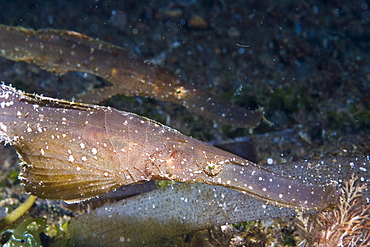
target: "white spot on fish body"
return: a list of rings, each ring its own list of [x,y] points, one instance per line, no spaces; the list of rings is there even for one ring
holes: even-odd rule
[[[70,156],[69,154],[68,161],[73,162],[74,162],[75,159],[74,158],[71,154]]]
[[[15,103],[12,101],[8,102],[4,102],[4,101],[0,103],[0,107],[3,108],[8,107],[13,105]]]
[[[40,132],[40,134],[43,130],[40,125],[39,122],[36,127],[37,132]]]
[[[6,133],[7,131],[7,126],[5,125],[1,122],[0,123],[0,130]]]

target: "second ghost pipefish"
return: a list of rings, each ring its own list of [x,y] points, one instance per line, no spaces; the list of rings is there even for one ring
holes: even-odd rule
[[[243,108],[186,84],[179,80],[177,76],[163,69],[149,63],[135,56],[129,55],[127,51],[122,48],[87,36],[73,31],[46,29],[37,30],[0,25],[0,56],[16,61],[23,61],[35,64],[46,70],[56,73],[65,73],[69,71],[78,71],[92,74],[108,80],[112,85],[104,88],[95,90],[79,96],[80,101],[88,103],[98,103],[117,94],[123,94],[127,96],[137,96],[152,97],[158,100],[167,101],[182,105],[194,112],[209,119],[236,127],[247,128],[255,128],[260,122],[263,116],[263,112],[259,110],[254,111]]]

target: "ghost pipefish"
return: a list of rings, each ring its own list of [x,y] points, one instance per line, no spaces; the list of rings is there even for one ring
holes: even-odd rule
[[[33,63],[46,70],[57,73],[65,73],[69,71],[77,71],[89,73],[103,78],[111,82],[112,86],[94,90],[79,97],[82,102],[91,103],[98,103],[117,94],[123,94],[129,96],[139,96],[152,97],[159,100],[168,101],[179,104],[200,115],[215,121],[237,127],[248,128],[256,128],[263,116],[263,112],[259,110],[253,111],[245,109],[181,82],[176,75],[144,61],[137,57],[129,55],[127,51],[121,48],[76,32],[63,30],[42,29],[37,31],[20,27],[0,25],[0,55],[8,59]]]
[[[272,172],[237,156],[185,135],[171,128],[141,116],[107,107],[69,102],[36,95],[27,94],[6,85],[0,85],[0,105],[2,112],[0,116],[0,141],[14,145],[23,161],[20,177],[28,191],[41,198],[71,200],[81,200],[102,194],[124,185],[153,180],[170,180],[193,183],[200,182],[227,187],[242,191],[255,198],[273,204],[292,208],[311,209],[322,209],[337,201],[338,195],[336,185],[317,185],[305,183],[298,179]]]
[[[278,217],[290,217],[297,213],[292,209],[282,208],[267,204],[224,187],[199,184],[181,184],[174,186],[160,189],[129,198],[103,207],[81,216],[72,219],[67,226],[72,238],[70,243],[74,246],[135,246],[154,243],[172,237],[197,231],[211,227],[252,220],[277,218]],[[275,172],[288,171],[312,183],[319,184],[324,184],[328,181],[335,181],[339,183],[350,178],[352,173],[360,177],[359,181],[367,184],[370,180],[370,156],[362,157],[335,157],[309,161],[294,162],[270,166]],[[369,204],[369,190],[362,191]],[[309,210],[304,213],[313,213]]]
[[[86,214],[71,219],[68,224],[68,231],[71,237],[68,246],[112,246],[150,246],[154,243],[163,243],[163,241],[172,237],[188,234],[209,228],[227,224],[257,220],[270,219],[278,217],[290,217],[295,214],[295,210],[271,205],[267,205],[263,202],[227,188],[203,184],[179,184],[159,189],[104,206]]]

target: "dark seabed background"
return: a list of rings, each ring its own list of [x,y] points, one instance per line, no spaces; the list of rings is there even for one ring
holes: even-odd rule
[[[275,124],[262,123],[252,133],[246,129],[238,129],[216,123],[189,112],[181,106],[146,98],[117,96],[102,103],[119,109],[134,112],[156,120],[201,140],[218,144],[229,142],[233,151],[243,145],[242,151],[246,156],[262,165],[329,156],[357,156],[370,154],[370,7],[367,1],[360,0],[348,1],[271,1],[198,1],[194,0],[158,1],[16,1],[1,1],[0,23],[36,29],[47,28],[73,30],[125,48],[132,53],[149,60],[177,74],[186,82],[241,106],[253,109],[263,107],[267,119]],[[76,72],[58,75],[45,71],[34,65],[0,58],[0,80],[26,91],[64,99],[72,99],[77,94],[95,87],[101,87],[110,83],[94,76]],[[17,169],[16,153],[9,147],[0,147],[1,191],[0,206],[15,204],[27,197],[25,192],[15,179],[11,180],[9,173]],[[43,208],[43,213],[34,208],[35,214],[48,215],[57,222],[62,222],[64,215],[49,208]],[[45,202],[38,201],[37,205],[45,207]]]

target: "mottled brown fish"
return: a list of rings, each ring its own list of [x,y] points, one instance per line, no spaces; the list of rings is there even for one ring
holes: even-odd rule
[[[5,85],[0,86],[0,140],[15,146],[23,162],[20,177],[29,192],[42,198],[70,200],[81,200],[102,194],[121,186],[145,181],[153,179],[195,183],[199,182],[216,185],[220,185],[242,191],[255,198],[276,205],[294,208],[309,209],[322,209],[337,201],[338,195],[336,185],[314,185],[295,178],[278,174],[263,168],[249,161],[200,141],[184,135],[173,129],[141,116],[107,107],[68,102],[35,95],[29,95]]]
[[[179,104],[200,115],[215,121],[237,127],[248,128],[255,128],[260,122],[263,116],[263,112],[259,110],[253,111],[245,109],[181,82],[178,76],[129,54],[128,52],[120,47],[112,45],[76,32],[71,31],[47,29],[35,30],[18,27],[0,25],[0,55],[12,60],[33,63],[46,70],[57,73],[64,73],[70,71],[77,71],[89,73],[103,78],[111,82],[112,86],[94,90],[79,97],[82,102],[89,103],[98,103],[117,94],[123,94],[129,96],[139,96],[152,97],[159,100],[168,101]]]

